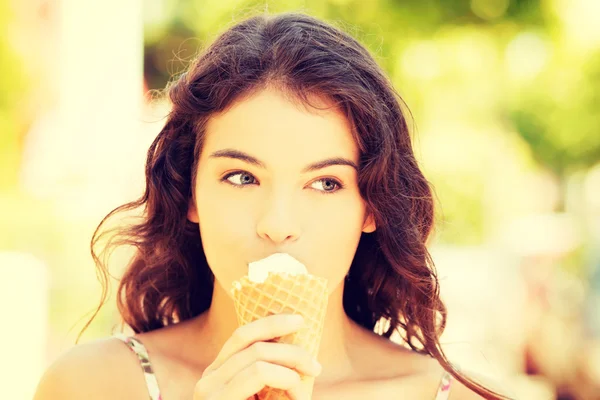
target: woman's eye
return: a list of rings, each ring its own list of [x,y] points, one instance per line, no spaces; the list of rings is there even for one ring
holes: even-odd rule
[[[251,174],[244,171],[235,171],[224,176],[220,181],[226,181],[233,186],[241,188],[250,184],[255,184],[257,179]],[[331,178],[323,178],[313,182],[311,185],[319,192],[323,194],[332,194],[345,187],[338,181]]]
[[[227,180],[229,182],[234,186],[245,186],[250,183],[252,183],[252,180],[255,179],[252,175],[246,172],[238,171],[229,174],[222,178],[222,182],[223,181]],[[233,177],[236,177],[236,179],[229,179]]]
[[[341,183],[333,179],[329,178],[323,178],[313,182],[313,186],[315,184],[320,184],[316,186],[320,186],[324,189],[316,189],[325,194],[333,193],[339,190],[343,187]]]

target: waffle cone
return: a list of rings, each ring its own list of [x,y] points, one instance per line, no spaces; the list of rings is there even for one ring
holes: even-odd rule
[[[235,283],[232,291],[238,323],[241,326],[260,318],[275,314],[285,313],[300,314],[304,317],[305,325],[294,333],[274,339],[274,341],[298,345],[306,349],[313,357],[317,357],[323,330],[328,298],[327,285],[327,280],[310,274],[300,274],[274,273],[270,272],[265,282],[259,283],[250,281],[247,276]],[[290,399],[286,391],[265,386],[258,394],[259,400],[285,400]],[[307,399],[311,396],[314,385],[314,377],[302,376],[302,390],[308,393]]]

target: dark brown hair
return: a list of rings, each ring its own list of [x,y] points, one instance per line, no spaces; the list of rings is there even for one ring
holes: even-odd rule
[[[460,373],[446,358],[439,344],[439,338],[446,324],[446,308],[440,299],[438,282],[433,263],[426,246],[434,221],[434,203],[430,186],[420,169],[414,156],[408,127],[399,96],[381,68],[365,48],[348,34],[316,18],[300,13],[253,16],[229,28],[195,59],[187,70],[167,87],[172,109],[163,128],[147,152],[145,193],[139,199],[116,208],[101,221],[92,238],[92,255],[97,265],[104,291],[102,300],[94,317],[105,302],[109,271],[93,249],[104,235],[111,236],[103,251],[122,245],[134,246],[136,253],[121,279],[118,290],[117,304],[124,321],[136,332],[146,332],[197,316],[209,308],[212,296],[214,277],[205,258],[197,225],[187,220],[187,209],[193,194],[192,184],[204,138],[205,123],[213,113],[222,112],[235,101],[269,86],[277,88],[296,100],[308,106],[311,94],[330,99],[348,118],[360,153],[359,190],[376,222],[377,231],[367,234],[363,233],[347,277],[343,298],[344,312],[357,323],[372,331],[380,319],[389,322],[382,336],[389,338],[396,329],[413,350],[436,358],[443,367],[466,386],[489,399],[506,399]],[[99,234],[107,219],[116,213],[142,208],[141,221]]]

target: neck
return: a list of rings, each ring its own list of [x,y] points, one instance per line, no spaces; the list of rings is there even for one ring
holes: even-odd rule
[[[337,381],[352,374],[353,370],[352,344],[357,343],[360,327],[345,314],[343,307],[343,283],[329,297],[327,310],[322,337],[317,358],[323,368],[321,375],[317,379],[317,383],[325,384]],[[210,350],[211,354],[204,354],[213,361],[224,344],[238,327],[233,301],[216,281],[210,308],[198,318],[198,323],[206,334],[204,342],[206,352]]]

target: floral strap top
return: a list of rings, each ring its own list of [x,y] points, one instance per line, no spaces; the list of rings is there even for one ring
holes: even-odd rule
[[[131,336],[127,336],[123,334],[117,334],[115,336],[129,346],[132,351],[136,354],[139,359],[144,375],[149,394],[149,400],[162,400],[157,380],[150,362],[148,353],[144,345],[136,338]]]
[[[140,361],[148,390],[150,400],[162,400],[157,380],[150,362],[148,352],[144,345],[136,338],[122,334],[117,334],[115,336],[129,346],[132,351],[136,354]],[[452,376],[446,371],[443,376],[435,398],[434,400],[447,400],[449,396],[452,380]]]
[[[447,400],[449,396],[451,387],[452,379],[452,375],[451,375],[447,372],[445,372],[440,383],[435,399],[436,400]]]

